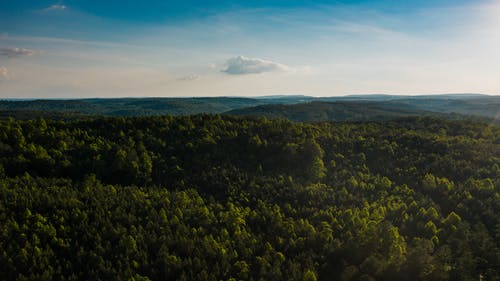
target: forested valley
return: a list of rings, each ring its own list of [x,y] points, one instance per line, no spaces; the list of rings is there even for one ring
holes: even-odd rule
[[[434,117],[412,117],[389,121],[337,122],[304,123],[262,118],[202,114],[193,116],[118,117],[100,117],[62,121],[53,119],[0,119],[0,280],[365,280],[500,280],[500,126],[476,119],[453,120]]]

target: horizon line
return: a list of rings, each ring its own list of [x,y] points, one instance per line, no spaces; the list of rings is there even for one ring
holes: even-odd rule
[[[394,96],[395,97],[421,97],[444,96],[488,96],[492,97],[496,96],[500,96],[500,94],[470,93],[445,93],[423,94],[401,94],[379,93],[370,93],[368,94],[346,94],[342,95],[320,96],[301,94],[275,94],[263,95],[247,96],[249,95],[241,96],[236,95],[206,96],[128,96],[106,97],[54,97],[27,97],[23,98],[19,97],[1,97],[0,101],[22,101],[45,100],[80,100],[103,99],[168,99],[208,98],[246,98],[250,99],[254,98],[277,98],[296,97],[319,98],[355,97],[385,96],[388,97]]]

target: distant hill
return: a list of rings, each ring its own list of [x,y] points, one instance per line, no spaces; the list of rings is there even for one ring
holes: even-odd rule
[[[28,100],[0,100],[0,111],[9,113],[37,111],[48,112],[55,112],[90,115],[119,116],[130,116],[173,115],[187,115],[203,113],[222,113],[231,110],[240,108],[266,104],[290,104],[302,102],[313,99],[312,97],[298,96],[267,96],[256,98],[230,97],[201,97],[179,98],[105,98],[56,100],[50,99]]]
[[[202,113],[265,116],[275,118],[286,118],[297,121],[352,120],[365,120],[369,119],[380,120],[409,116],[434,114],[453,113],[486,117],[500,120],[500,96],[493,96],[474,94],[456,94],[413,96],[405,96],[377,94],[375,95],[357,95],[337,97],[313,97],[301,95],[280,95],[257,97],[232,97],[146,98],[79,99],[59,100],[48,99],[32,100],[0,100],[0,118],[10,117],[27,118],[31,116],[60,117],[64,119],[73,117],[92,116],[142,116],[165,115],[189,115]]]
[[[282,118],[294,121],[319,122],[322,121],[352,121],[375,120],[385,120],[412,116],[435,115],[435,112],[414,109],[411,105],[391,103],[386,104],[378,102],[366,102],[338,101],[332,102],[316,101],[306,103],[283,105],[284,104],[274,105],[263,105],[233,110],[225,113],[231,115],[264,116],[270,118]]]
[[[218,97],[216,98],[128,98],[96,99],[52,100],[0,101],[0,110],[6,110],[13,111],[17,110],[24,111],[46,111],[95,115],[118,116],[135,116],[164,115],[168,114],[175,115],[185,115],[201,113],[218,113],[238,108],[263,104],[259,100],[247,98],[225,97]]]
[[[399,95],[377,94],[366,94],[350,95],[339,97],[328,97],[325,99],[342,99],[349,100],[353,99],[357,100],[361,99],[370,100],[382,100],[405,99],[429,99],[427,98],[436,99],[464,99],[477,98],[490,97],[489,95],[469,93],[456,93],[454,94],[445,94],[423,95],[413,95],[409,96],[405,95]]]
[[[390,101],[390,103],[394,103],[410,105],[416,108],[424,110],[448,113],[455,113],[488,117],[496,119],[500,119],[500,96],[491,96],[473,97],[469,96],[461,99],[455,97],[447,99],[438,99],[430,97],[417,99],[401,99]]]
[[[477,94],[443,94],[441,95],[427,95],[409,96],[387,95],[358,95],[338,97],[333,97],[317,98],[317,100],[328,101],[363,101],[382,102],[385,104],[393,104],[397,106],[405,105],[415,109],[443,113],[454,113],[487,117],[496,119],[500,119],[500,96],[493,96]]]

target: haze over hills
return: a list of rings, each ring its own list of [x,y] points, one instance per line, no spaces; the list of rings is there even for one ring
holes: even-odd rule
[[[378,95],[356,95],[336,97],[315,97],[300,95],[280,95],[256,97],[201,97],[179,98],[124,98],[102,99],[98,98],[86,99],[54,100],[50,99],[30,100],[0,100],[0,111],[2,117],[38,114],[41,116],[68,115],[79,116],[140,116],[163,115],[187,115],[204,113],[261,116],[272,118],[286,118],[296,121],[328,121],[351,120],[383,120],[418,115],[447,114],[451,113],[486,117],[496,119],[500,119],[500,96],[494,96],[475,94],[456,94],[412,96]]]

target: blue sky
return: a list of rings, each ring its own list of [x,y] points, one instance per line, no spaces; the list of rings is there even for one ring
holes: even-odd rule
[[[495,0],[347,1],[224,1],[120,1],[74,0],[60,1],[32,0],[0,1],[0,97],[20,98],[31,97],[71,98],[77,97],[158,96],[241,96],[287,94],[326,96],[368,93],[412,94],[455,93],[500,93],[500,53],[500,1]]]

